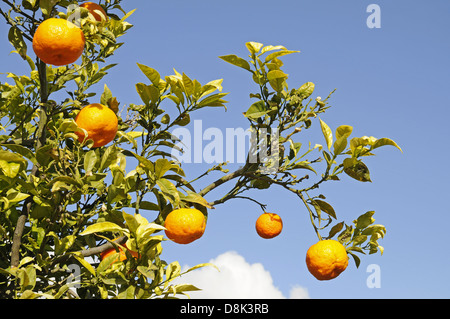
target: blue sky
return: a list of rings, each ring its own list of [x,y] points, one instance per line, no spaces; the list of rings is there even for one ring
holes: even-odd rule
[[[224,92],[228,92],[228,109],[207,109],[192,115],[192,119],[202,119],[204,127],[230,128],[247,127],[247,120],[241,115],[250,105],[249,94],[258,90],[247,73],[220,60],[219,55],[236,54],[246,58],[245,41],[284,46],[302,52],[284,57],[284,71],[289,74],[289,86],[298,87],[309,80],[317,85],[314,94],[324,97],[336,87],[330,102],[333,106],[322,118],[333,130],[343,124],[354,126],[353,136],[390,137],[402,147],[403,154],[391,146],[379,149],[376,156],[367,160],[373,183],[362,183],[343,177],[341,182],[325,184],[320,190],[335,209],[339,219],[348,223],[366,211],[375,210],[376,223],[384,224],[387,229],[386,237],[379,242],[386,249],[383,254],[361,256],[361,266],[357,269],[351,259],[348,269],[333,281],[319,282],[307,272],[305,261],[306,249],[317,240],[304,207],[292,194],[277,188],[248,194],[268,205],[268,211],[276,212],[283,218],[284,228],[281,235],[271,240],[259,239],[254,229],[254,222],[262,210],[253,203],[238,199],[219,206],[210,212],[206,233],[201,239],[189,245],[165,244],[163,255],[167,261],[177,260],[183,265],[194,265],[212,260],[239,268],[248,280],[237,282],[222,279],[233,275],[226,271],[220,275],[208,273],[211,279],[223,275],[217,290],[229,291],[247,291],[250,299],[253,290],[275,291],[275,295],[289,297],[294,289],[300,296],[312,298],[450,298],[450,292],[450,253],[447,242],[450,211],[447,201],[450,174],[446,166],[450,153],[447,146],[450,99],[447,93],[450,85],[450,2],[444,0],[422,1],[345,0],[291,1],[240,0],[216,1],[123,1],[125,10],[138,9],[129,20],[134,26],[123,39],[125,44],[110,60],[118,64],[98,87],[99,95],[105,82],[122,104],[140,103],[134,84],[146,80],[137,67],[136,62],[156,68],[163,76],[173,74],[173,68],[205,83],[223,77]],[[0,26],[1,55],[0,72],[21,72],[20,58],[9,53],[12,49],[7,40],[7,30],[2,22]],[[377,3],[381,9],[381,29],[369,29],[366,24],[368,4]],[[381,271],[381,288],[367,288],[367,266],[377,264]],[[187,164],[182,167],[193,177],[209,168],[208,164]],[[325,145],[317,123],[304,139]],[[207,199],[212,200],[228,190],[227,185],[210,193]],[[195,186],[202,189],[210,180]],[[269,286],[258,286],[262,281]]]

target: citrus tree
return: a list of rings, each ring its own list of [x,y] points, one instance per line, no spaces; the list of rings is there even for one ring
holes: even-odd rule
[[[340,181],[342,173],[361,182],[370,182],[369,170],[362,160],[384,145],[400,147],[389,138],[351,137],[352,126],[342,125],[333,130],[319,117],[330,107],[328,98],[312,97],[316,86],[310,82],[289,88],[281,57],[296,52],[283,47],[247,42],[248,59],[226,54],[221,59],[245,70],[256,87],[250,96],[255,101],[244,114],[254,137],[245,164],[231,173],[223,162],[205,168],[205,173],[189,181],[173,150],[182,151],[180,141],[173,133],[174,128],[188,126],[192,112],[208,107],[226,107],[221,78],[203,84],[183,73],[162,76],[153,67],[136,64],[148,80],[134,86],[143,103],[125,104],[117,99],[105,83],[101,92],[96,89],[114,65],[107,62],[109,57],[124,44],[119,40],[132,26],[127,20],[133,12],[124,12],[120,0],[105,0],[102,4],[60,0],[1,0],[0,13],[9,27],[8,39],[29,70],[28,75],[6,73],[8,80],[0,85],[0,297],[7,298],[167,298],[199,289],[189,284],[170,284],[182,272],[178,261],[168,263],[161,258],[163,241],[167,240],[187,244],[201,237],[207,227],[208,210],[235,198],[245,198],[258,204],[266,216],[257,220],[257,232],[264,238],[273,238],[281,232],[282,224],[280,216],[265,211],[266,205],[244,195],[248,190],[280,187],[295,194],[304,205],[318,241],[335,239],[359,265],[358,253],[373,253],[384,250],[377,242],[386,232],[385,226],[374,224],[373,211],[360,215],[351,223],[340,221],[334,209],[319,189],[323,183]],[[323,133],[325,144],[302,145],[296,138],[302,131],[318,126]],[[224,184],[232,185],[220,198],[209,198],[208,192]],[[214,183],[204,183],[204,176],[220,174]],[[200,264],[186,271],[214,265]]]

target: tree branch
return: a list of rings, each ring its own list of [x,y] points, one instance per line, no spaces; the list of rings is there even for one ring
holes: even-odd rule
[[[211,191],[217,187],[235,178],[242,176],[247,169],[247,165],[246,165],[232,173],[226,175],[217,180],[206,187],[199,192],[198,194],[203,197],[204,196]]]
[[[103,245],[92,248],[87,249],[80,252],[83,257],[87,257],[102,253],[103,252],[109,249],[110,249],[114,248],[114,244],[108,242],[104,244]],[[128,239],[126,236],[122,236],[113,241],[115,243],[119,245],[120,245],[124,244],[127,240]]]

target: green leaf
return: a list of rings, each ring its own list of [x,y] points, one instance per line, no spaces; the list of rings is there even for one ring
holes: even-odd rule
[[[212,107],[218,107],[222,106],[226,108],[224,104],[228,102],[224,100],[221,98],[229,94],[227,93],[218,93],[206,97],[200,101],[197,105],[198,108],[209,106]]]
[[[374,149],[382,146],[389,145],[393,146],[400,150],[402,152],[403,152],[401,148],[392,140],[388,138],[379,138],[381,139],[377,139],[376,142],[372,145],[372,149]]]
[[[24,40],[21,32],[17,27],[13,26],[14,27],[11,27],[8,34],[8,38],[10,42],[14,47],[19,55],[25,60],[27,59],[27,46]]]
[[[121,232],[128,233],[127,229],[123,228],[116,224],[111,222],[100,222],[89,226],[82,232],[79,234],[84,236],[89,234],[105,232]]]
[[[139,223],[134,216],[131,215],[124,212],[123,211],[122,215],[129,230],[134,234],[139,226]]]
[[[263,46],[263,44],[255,42],[248,42],[247,41],[246,46],[250,53],[254,54],[258,53]]]
[[[342,153],[345,149],[347,146],[347,138],[344,136],[339,137],[341,138],[337,138],[334,144],[334,155],[338,155]]]
[[[137,63],[137,64],[140,69],[144,74],[154,85],[158,87],[160,82],[160,74],[154,69],[145,65]]]
[[[305,99],[312,95],[313,93],[315,88],[315,84],[312,82],[308,82],[304,84],[297,90],[297,93],[300,97],[301,99]]]
[[[319,118],[322,131],[326,141],[328,149],[331,150],[331,147],[333,143],[333,135],[331,130],[329,126],[323,121]]]
[[[354,157],[358,157],[359,156],[364,155],[364,153],[362,153],[362,148],[365,146],[370,146],[374,145],[377,140],[375,137],[372,137],[364,136],[362,137],[355,137],[350,140],[350,148]]]
[[[76,253],[72,254],[72,256],[79,261],[82,266],[86,268],[91,274],[95,276],[96,274],[95,270],[89,262],[85,260],[83,256],[81,254]]]
[[[218,271],[220,272],[219,268],[215,265],[211,263],[203,263],[199,264],[195,266],[190,268],[184,272],[182,273],[185,274],[194,270],[204,267],[213,267]]]
[[[2,150],[0,150],[0,160],[3,160],[7,162],[11,162],[22,163],[26,164],[27,162],[23,157],[17,154],[10,152]]]
[[[220,92],[222,92],[223,87],[222,86],[223,79],[218,79],[209,82],[202,87],[202,92],[200,96],[200,98],[209,94],[217,90]]]
[[[107,104],[108,106],[108,101],[113,98],[112,92],[111,91],[105,83],[104,88],[104,92],[102,93],[100,103],[106,106]]]
[[[256,120],[261,117],[267,114],[268,112],[264,101],[258,101],[251,105],[249,109],[245,112],[245,116],[250,119],[252,120]]]
[[[266,45],[268,46],[264,46],[261,52],[261,55],[267,52],[275,50],[288,50],[285,47],[280,45],[276,46],[270,45]]]
[[[356,229],[364,229],[373,223],[376,220],[371,216],[373,216],[375,212],[373,211],[369,211],[362,215],[357,218],[354,222]]]
[[[151,280],[155,279],[155,270],[150,268],[151,267],[137,266],[137,270],[143,275],[149,279]]]
[[[196,203],[208,208],[212,208],[212,207],[208,202],[208,201],[198,194],[193,192],[187,191],[188,195],[182,198],[181,197],[182,201],[184,201],[192,203]]]
[[[336,130],[336,139],[338,139],[345,136],[347,138],[351,135],[353,128],[352,126],[344,125],[340,125]]]
[[[7,148],[15,153],[19,154],[28,159],[34,164],[38,163],[35,157],[35,156],[31,150],[23,146],[16,144],[3,144],[0,146]]]
[[[0,169],[3,173],[6,176],[12,178],[16,177],[20,172],[22,167],[23,166],[18,163],[13,163],[15,162],[9,163],[3,160],[0,160]]]
[[[345,125],[341,125],[343,126],[339,126],[336,130],[336,140],[334,144],[334,154],[337,155],[341,154],[345,149],[347,146],[348,141],[347,140],[350,135],[351,135],[353,129],[351,126]]]
[[[326,238],[331,239],[333,237],[339,232],[343,229],[344,223],[344,221],[333,226],[329,232],[328,237]]]
[[[85,173],[88,173],[93,171],[98,160],[95,150],[91,150],[87,152],[84,158],[84,167]]]
[[[28,161],[21,156],[17,154],[2,150],[0,150],[0,171],[7,176],[11,178],[15,177],[22,171],[26,170]]]
[[[39,3],[42,13],[43,11],[44,16],[49,17],[53,8],[57,3],[61,1],[62,0],[40,0]]]
[[[334,154],[337,155],[341,154],[345,149],[347,146],[348,140],[347,142],[348,137],[351,135],[353,129],[351,126],[343,125],[339,126],[336,130],[336,140],[334,144]]]
[[[154,165],[155,178],[158,179],[162,178],[166,172],[170,170],[172,168],[172,164],[166,159],[157,159]]]
[[[283,89],[285,85],[285,81],[288,77],[289,76],[280,70],[273,70],[269,72],[268,71],[267,77],[272,88],[277,92],[281,92]]]
[[[336,214],[332,206],[328,203],[324,201],[315,199],[314,202],[318,204],[321,210],[328,214],[330,216],[336,219]]]
[[[136,86],[136,90],[144,104],[148,105],[150,103],[151,99],[151,93],[148,85],[147,85],[143,83],[138,83],[134,86]]]
[[[182,293],[188,291],[197,291],[201,290],[201,289],[191,284],[177,284],[179,285],[174,285],[173,288],[176,292],[177,293]]]
[[[78,187],[79,188],[82,186],[78,181],[71,177],[67,176],[59,176],[52,180],[49,184],[49,186],[52,186],[51,191],[52,193],[57,192],[63,189],[68,190],[72,190],[72,186]]]
[[[161,191],[165,198],[169,200],[172,204],[172,206],[176,207],[179,206],[180,199],[178,191],[174,184],[172,183],[168,180],[164,178],[163,178],[156,180],[157,185],[160,187]]]
[[[251,70],[249,63],[245,60],[235,55],[228,55],[224,56],[220,56],[218,57],[225,61],[236,66],[240,67],[253,73]]]
[[[97,171],[102,172],[112,164],[116,162],[117,162],[119,154],[120,154],[120,150],[118,149],[113,145],[110,145],[105,151],[105,152],[102,157],[99,169],[100,170]]]
[[[369,170],[366,165],[362,162],[354,158],[346,158],[343,162],[344,168],[344,172],[351,177],[359,181],[364,182],[371,182]]]
[[[183,72],[182,76],[182,80],[184,88],[184,90],[187,96],[192,96],[194,93],[194,84],[192,80]]]
[[[139,209],[149,210],[154,211],[159,211],[160,209],[160,207],[156,204],[151,202],[145,201],[141,201],[139,204]],[[135,203],[131,205],[134,207],[135,207],[136,204]]]
[[[61,255],[71,247],[74,243],[76,239],[77,238],[73,235],[68,235],[68,236],[59,241],[55,241],[55,255],[57,256]]]
[[[357,268],[359,267],[360,263],[361,262],[359,257],[353,253],[349,251],[346,252],[353,258],[353,259]]]
[[[181,272],[181,267],[178,261],[177,261],[170,263],[166,269],[165,276],[166,274],[166,280],[169,281],[177,277],[178,277]]]
[[[98,266],[96,272],[98,276],[100,274],[109,268],[119,257],[119,253],[116,252],[108,256],[102,260]]]
[[[281,56],[288,55],[288,54],[297,53],[301,51],[284,50],[282,50],[277,52],[272,53],[267,56],[266,57],[265,61],[266,63],[272,60]]]
[[[136,232],[136,236],[139,242],[139,245],[150,240],[154,240],[155,238],[156,237],[151,238],[150,236],[156,231],[163,230],[165,230],[165,227],[161,225],[154,223],[147,223],[146,225],[142,224],[137,227]]]

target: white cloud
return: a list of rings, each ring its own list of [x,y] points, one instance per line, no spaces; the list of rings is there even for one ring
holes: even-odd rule
[[[223,253],[209,262],[219,267],[219,271],[213,267],[204,267],[186,274],[173,282],[174,284],[185,283],[192,284],[203,290],[188,293],[191,298],[218,299],[282,299],[286,298],[280,290],[274,285],[272,277],[269,271],[265,270],[261,263],[249,264],[242,256],[235,252],[231,251]],[[304,299],[309,298],[308,291],[299,285],[296,285],[291,288],[289,298]]]

